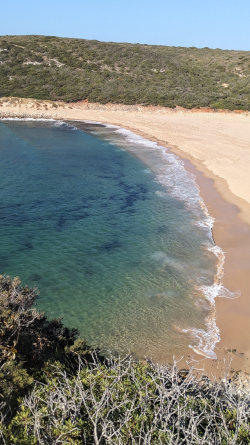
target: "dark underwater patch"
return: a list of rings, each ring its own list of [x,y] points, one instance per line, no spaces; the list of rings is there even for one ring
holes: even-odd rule
[[[102,252],[107,252],[109,253],[118,248],[120,248],[122,247],[122,243],[118,240],[117,239],[113,240],[103,244],[103,245],[98,248],[99,251]]]
[[[79,214],[72,215],[71,221],[77,221],[82,220],[89,217],[91,215],[87,212],[83,212]]]
[[[66,173],[62,173],[61,176],[64,177],[71,178],[75,176],[72,174]]]
[[[37,273],[33,273],[35,274],[30,275],[29,280],[33,282],[36,282],[41,280],[42,278],[42,276]]]
[[[34,247],[32,243],[33,242],[27,241],[25,241],[22,246],[20,250],[32,250]]]
[[[91,276],[95,276],[95,274],[96,272],[94,268],[89,265],[85,265],[83,270],[85,275],[89,277]]]
[[[4,213],[6,214],[1,214],[1,225],[16,226],[22,226],[32,220],[36,220],[36,219],[28,217],[24,214],[11,214],[8,212]]]
[[[0,258],[0,272],[3,273],[5,272],[8,267],[9,261],[7,254],[5,257],[5,255],[1,255]]]
[[[166,225],[162,225],[157,228],[157,233],[161,234],[165,234],[169,233],[170,230],[168,226]]]
[[[60,231],[61,230],[62,230],[64,226],[68,223],[74,223],[74,222],[82,220],[89,217],[90,216],[88,212],[84,211],[80,213],[74,213],[75,210],[71,211],[67,213],[67,216],[63,215],[60,215],[56,223],[56,229]]]
[[[58,230],[61,230],[64,226],[66,224],[66,220],[64,216],[62,215],[58,218],[56,226]]]
[[[146,186],[145,186],[141,184],[137,184],[133,191],[130,191],[126,197],[125,198],[125,203],[121,206],[121,210],[125,210],[133,206],[135,202],[140,200],[144,201],[146,199],[146,195],[148,191]],[[132,188],[128,186],[127,189],[131,189]]]

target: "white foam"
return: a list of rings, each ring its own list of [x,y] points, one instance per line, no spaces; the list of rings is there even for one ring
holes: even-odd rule
[[[78,122],[83,122],[89,124],[96,125],[100,125],[106,128],[115,129],[119,129],[120,127],[118,126],[104,123],[97,121],[86,120],[82,121],[75,121]]]
[[[204,285],[200,287],[200,289],[203,293],[205,297],[210,303],[212,305],[216,304],[215,303],[215,299],[218,297],[228,298],[233,299],[238,297],[240,293],[233,292],[224,287],[222,284],[218,284],[214,283],[213,285],[209,286]]]
[[[210,251],[218,258],[222,255],[224,259],[225,257],[225,255],[223,251],[219,246],[215,245],[213,246],[209,246],[208,249]]]
[[[167,148],[160,145],[156,142],[151,141],[126,129],[111,125],[107,125],[108,128],[115,129],[115,133],[124,137],[128,145],[140,145],[144,147],[148,147],[152,149],[156,149],[163,159],[162,166],[158,168],[160,170],[156,177],[159,182],[168,189],[168,193],[169,193],[176,198],[186,203],[185,204],[191,211],[196,212],[197,219],[196,224],[202,227],[212,230],[214,219],[209,213],[204,202],[201,197],[199,188],[195,180],[195,176],[186,170],[183,161],[174,154],[169,152]]]
[[[198,354],[202,355],[210,359],[216,359],[217,356],[214,350],[216,345],[220,340],[220,334],[218,326],[216,324],[216,320],[217,319],[213,318],[206,321],[206,330],[194,328],[192,329],[182,329],[182,332],[187,333],[192,337],[198,342],[198,346],[192,345],[188,346],[195,351]]]
[[[218,358],[215,352],[215,346],[220,340],[220,332],[218,327],[216,323],[215,300],[217,297],[230,298],[237,298],[239,294],[231,292],[227,289],[220,283],[218,284],[214,283],[213,285],[209,286],[201,286],[200,290],[202,291],[207,301],[209,302],[211,309],[209,316],[205,320],[206,329],[200,329],[194,328],[184,329],[180,330],[184,333],[187,333],[197,341],[199,345],[189,345],[190,348],[194,350],[197,354],[203,355],[208,358],[214,359]]]
[[[8,118],[9,117],[3,117],[5,118],[0,118],[1,121],[21,121],[42,122],[53,122],[55,126],[60,126],[65,127],[71,130],[78,130],[78,128],[72,125],[67,122],[50,118],[33,118],[29,117],[25,118],[12,117]]]
[[[78,131],[78,128],[74,126],[73,125],[68,123],[68,122],[56,120],[54,124],[56,126],[66,128],[70,130],[76,131],[77,129]]]
[[[159,147],[157,143],[146,139],[141,136],[134,133],[129,130],[114,126],[109,126],[109,128],[117,128],[116,133],[119,134],[120,134],[125,137],[130,144],[137,144],[150,147],[157,148]]]
[[[224,268],[225,254],[219,246],[215,245],[207,248],[217,257],[217,269],[213,284],[209,286],[206,285],[200,286],[199,290],[202,292],[205,298],[209,303],[211,309],[209,316],[205,319],[206,330],[193,328],[187,329],[183,329],[182,332],[189,334],[198,341],[198,346],[188,345],[197,353],[203,355],[208,358],[216,359],[217,357],[214,350],[216,345],[220,340],[220,332],[216,322],[215,301],[217,297],[230,298],[237,298],[239,294],[230,291],[222,285],[222,280],[224,272]]]
[[[159,172],[156,177],[161,184],[166,187],[169,193],[176,198],[184,202],[186,207],[192,212],[195,217],[195,224],[207,231],[212,244],[213,238],[212,230],[214,222],[214,218],[210,215],[204,201],[201,197],[199,188],[195,180],[195,176],[186,170],[183,161],[173,154],[169,152],[167,148],[159,145],[155,142],[146,139],[128,130],[115,125],[104,124],[101,122],[84,120],[85,123],[102,125],[113,130],[117,134],[123,137],[122,145],[139,145],[156,150],[162,157],[162,165]],[[207,249],[217,257],[217,270],[213,285],[209,286],[202,285],[199,289],[205,299],[209,302],[211,309],[209,316],[205,321],[206,326],[206,330],[194,328],[181,329],[182,332],[190,334],[199,344],[189,346],[196,352],[212,359],[216,358],[215,347],[220,340],[220,334],[218,326],[216,325],[215,300],[218,297],[234,298],[236,295],[225,288],[222,283],[225,255],[221,248],[215,245],[208,244]],[[66,126],[70,129],[77,130],[77,128],[65,122],[52,119],[18,118],[1,118],[1,120],[7,120],[48,121],[55,122],[55,126]],[[161,258],[157,254],[155,259],[169,263],[173,266],[177,266],[171,259]],[[163,198],[166,195],[160,191],[156,193]]]
[[[186,170],[183,161],[173,154],[169,153],[168,149],[157,144],[156,142],[150,141],[126,129],[114,126],[108,126],[106,127],[115,129],[115,133],[124,137],[128,144],[133,144],[145,146],[158,151],[161,155],[163,159],[162,165],[159,172],[156,176],[157,180],[164,186],[167,187],[169,193],[176,198],[184,202],[186,207],[190,210],[195,217],[195,224],[206,231],[210,240],[211,244],[207,245],[207,249],[215,255],[217,259],[217,269],[214,279],[214,283],[210,286],[203,285],[199,289],[211,308],[209,316],[205,320],[206,329],[189,328],[180,330],[184,333],[190,334],[199,344],[189,346],[197,353],[212,359],[216,359],[215,346],[220,340],[220,332],[216,323],[215,300],[217,297],[234,298],[238,295],[231,292],[222,285],[222,280],[224,272],[224,267],[225,255],[222,249],[214,243],[212,230],[213,230],[214,219],[209,213],[204,201],[200,195],[200,190],[196,182],[194,175]],[[155,255],[156,260],[166,261],[166,258],[161,255]],[[157,194],[161,197],[165,196],[164,192],[158,190]],[[167,262],[173,263],[169,258]]]
[[[141,136],[133,133],[129,130],[114,126],[108,125],[108,128],[115,128],[115,133],[124,137],[128,145],[139,145],[157,150],[158,155],[162,157],[162,162],[161,167],[158,168],[158,173],[156,176],[157,181],[167,188],[169,194],[184,202],[186,207],[195,215],[195,223],[196,225],[209,231],[209,236],[212,241],[212,230],[214,222],[214,218],[210,215],[204,202],[200,195],[200,191],[195,179],[194,175],[186,170],[183,161],[174,154],[169,152],[167,148],[162,146],[155,142],[148,140]],[[162,197],[166,196],[164,193],[159,191],[157,194]]]

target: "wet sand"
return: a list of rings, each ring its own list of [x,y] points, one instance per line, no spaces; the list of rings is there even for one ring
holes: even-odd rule
[[[216,183],[214,179],[206,176],[189,162],[186,160],[185,165],[188,170],[195,174],[196,180],[200,188],[201,194],[205,202],[209,212],[215,219],[213,230],[214,242],[221,247],[225,254],[225,258],[223,284],[226,288],[235,293],[235,299],[218,297],[216,300],[216,318],[217,324],[220,330],[221,341],[216,345],[217,360],[199,360],[200,365],[216,375],[220,374],[219,370],[224,369],[225,365],[230,367],[232,371],[244,371],[250,374],[250,299],[249,295],[250,289],[250,226],[240,218],[240,211],[238,207],[223,199],[216,187]]]
[[[192,363],[197,363],[197,367],[203,367],[210,373],[218,374],[218,369],[224,369],[230,362],[233,370],[250,372],[250,114],[196,112],[179,110],[171,110],[154,107],[125,106],[121,105],[73,104],[54,103],[20,99],[16,100],[0,99],[0,117],[38,117],[68,120],[87,120],[119,125],[169,148],[183,159],[188,170],[194,173],[202,195],[210,214],[215,218],[213,233],[215,242],[226,254],[223,285],[231,291],[241,293],[236,299],[216,298],[216,312],[217,324],[220,330],[221,341],[215,346],[218,360],[204,359],[190,350],[189,358]]]

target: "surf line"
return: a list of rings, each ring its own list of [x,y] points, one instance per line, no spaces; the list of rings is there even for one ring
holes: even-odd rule
[[[167,165],[165,170],[156,175],[156,179],[164,186],[167,187],[169,193],[176,198],[184,202],[187,207],[199,215],[199,219],[195,223],[208,230],[210,239],[212,245],[206,246],[207,250],[211,252],[216,258],[216,262],[214,278],[212,285],[204,285],[197,287],[198,291],[209,304],[210,308],[209,313],[205,319],[205,329],[175,327],[179,332],[188,334],[195,340],[196,344],[190,344],[189,347],[198,354],[210,359],[216,359],[217,357],[215,350],[216,344],[221,340],[219,328],[216,323],[216,310],[215,301],[217,297],[232,298],[236,298],[240,294],[229,291],[223,285],[225,254],[221,248],[215,244],[213,233],[214,218],[209,213],[205,203],[200,194],[200,190],[195,178],[194,174],[187,171],[182,160],[167,148],[160,145],[156,142],[151,141],[127,129],[114,125],[93,121],[86,121],[86,123],[98,124],[114,130],[116,134],[123,136],[129,145],[133,144],[145,146],[161,152],[162,157],[167,159]],[[122,146],[126,148],[126,143]]]

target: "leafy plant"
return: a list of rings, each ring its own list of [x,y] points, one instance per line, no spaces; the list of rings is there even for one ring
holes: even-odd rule
[[[98,351],[91,351],[83,340],[77,338],[77,332],[64,327],[60,320],[49,320],[33,308],[37,292],[21,284],[19,279],[0,275],[0,442],[7,445],[68,444],[76,445],[131,444],[171,444],[196,445],[200,444],[247,445],[250,439],[249,408],[249,395],[248,388],[238,380],[236,383],[227,381],[212,382],[206,377],[197,375],[191,370],[178,370],[176,364],[162,367],[149,362],[138,362],[130,356],[125,357],[101,356]]]

